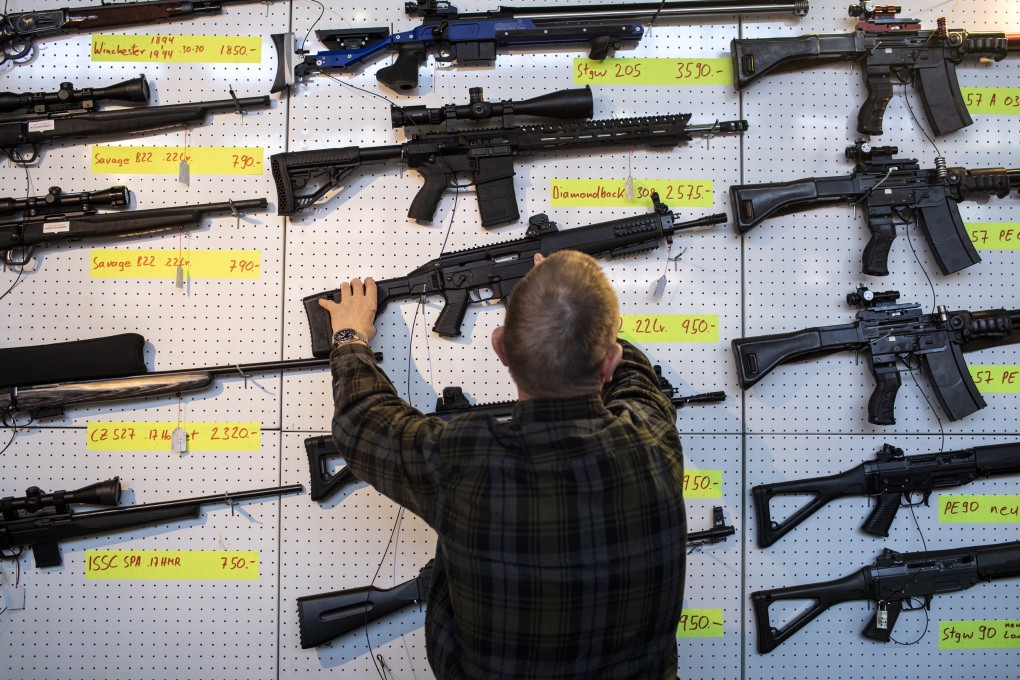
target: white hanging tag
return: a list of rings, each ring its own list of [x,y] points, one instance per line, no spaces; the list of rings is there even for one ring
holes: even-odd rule
[[[661,275],[654,284],[652,292],[653,297],[657,300],[661,300],[665,291],[667,283],[667,279],[665,275]]]
[[[171,437],[171,449],[173,453],[183,454],[187,452],[187,433],[182,427],[178,426],[173,431]]]
[[[179,182],[185,185],[189,185],[190,181],[190,167],[187,160],[181,159],[179,166]]]

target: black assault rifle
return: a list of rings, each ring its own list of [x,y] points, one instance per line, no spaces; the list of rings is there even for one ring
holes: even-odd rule
[[[278,193],[278,212],[282,215],[295,215],[317,204],[326,194],[340,185],[344,178],[363,165],[400,162],[419,172],[426,181],[409,206],[408,217],[420,222],[431,222],[444,191],[453,186],[459,173],[469,174],[476,193],[482,225],[488,227],[517,221],[520,217],[514,187],[514,158],[544,152],[609,149],[638,145],[654,148],[672,148],[692,140],[693,136],[741,132],[748,128],[745,120],[725,121],[699,125],[688,125],[691,113],[549,125],[513,126],[498,128],[471,128],[439,132],[413,132],[404,144],[368,148],[350,147],[283,153],[271,156],[272,170]],[[541,107],[530,107],[529,116],[562,117],[564,107],[573,107],[590,95],[567,90],[539,98]],[[591,116],[590,108],[574,115],[584,117]],[[534,101],[515,103],[515,111]],[[303,195],[296,192],[307,187]]]
[[[125,186],[116,186],[102,191],[67,194],[58,187],[51,187],[45,196],[24,198],[0,198],[0,262],[7,266],[23,267],[30,261],[36,248],[55,242],[67,241],[74,242],[107,237],[119,237],[160,232],[169,230],[198,228],[207,214],[229,212],[239,215],[244,211],[267,209],[267,199],[256,199],[99,214],[96,206],[127,206],[131,197]],[[5,217],[21,213],[21,218],[5,222]]]
[[[130,26],[146,25],[188,19],[201,16],[221,14],[223,6],[276,2],[276,0],[185,0],[108,3],[96,6],[30,11],[0,15],[0,64],[29,56],[37,39],[76,33],[87,33]]]
[[[867,601],[875,606],[875,612],[862,632],[865,637],[878,642],[888,642],[900,613],[921,608],[908,606],[912,600],[921,600],[925,609],[929,609],[934,595],[965,590],[981,582],[1020,576],[1020,542],[1007,543],[927,552],[900,553],[886,548],[872,565],[843,578],[826,582],[753,592],[751,596],[757,625],[757,651],[764,654],[771,651],[830,607],[847,601]],[[813,604],[782,627],[775,627],[770,623],[769,608],[774,602],[812,600]]]
[[[78,514],[69,506],[75,505],[117,506],[120,501],[121,488],[118,477],[73,491],[42,492],[38,487],[30,487],[23,498],[9,497],[0,498],[0,551],[25,546],[33,551],[37,567],[59,566],[62,562],[59,544],[64,541],[83,537],[108,534],[151,525],[199,517],[202,506],[226,503],[232,505],[237,502],[304,491],[300,484],[271,488],[227,493],[196,498],[107,509]],[[19,551],[13,554],[0,553],[3,559],[15,559],[21,555]]]
[[[139,334],[127,333],[116,336],[47,345],[0,349],[0,425],[13,426],[21,416],[37,419],[61,416],[66,406],[174,394],[207,388],[219,377],[234,376],[247,378],[251,374],[257,374],[327,367],[328,358],[299,359],[149,373],[144,360],[144,338]]]
[[[316,647],[407,606],[426,604],[430,590],[434,560],[430,560],[421,570],[418,576],[386,590],[372,585],[313,595],[298,598],[299,635],[302,648]],[[687,545],[691,552],[706,545],[720,543],[737,531],[734,526],[725,524],[722,507],[713,507],[713,525],[711,529],[687,533]]]
[[[868,91],[867,99],[859,112],[857,129],[861,134],[881,135],[883,117],[896,83],[913,83],[917,86],[928,121],[936,136],[947,134],[972,124],[956,75],[956,65],[968,57],[1001,60],[1010,52],[1020,50],[1020,34],[1007,34],[1000,32],[970,32],[960,29],[948,29],[945,18],[940,18],[936,30],[921,30],[918,19],[895,18],[902,8],[892,5],[875,7],[873,2],[850,6],[850,15],[862,17],[854,33],[759,39],[735,39],[730,43],[736,89],[741,90],[768,73],[798,70],[818,65],[854,61],[859,65]]]
[[[686,222],[674,222],[675,215],[652,193],[655,212],[641,216],[616,220],[563,231],[544,214],[531,216],[525,238],[447,253],[419,267],[406,276],[377,282],[377,316],[390,300],[427,295],[441,295],[446,302],[432,330],[443,337],[460,336],[462,323],[469,304],[482,301],[480,296],[486,289],[493,292],[485,301],[508,298],[517,283],[532,269],[535,253],[546,255],[562,250],[571,249],[594,255],[620,256],[657,248],[663,238],[670,244],[676,230],[719,224],[725,221],[725,214],[716,214]],[[336,289],[306,297],[303,301],[311,332],[313,357],[326,357],[332,349],[332,328],[328,312],[319,305],[318,300],[324,298],[339,301],[340,290]]]
[[[1020,309],[1011,310],[951,311],[940,305],[935,313],[924,313],[918,303],[896,304],[883,300],[872,308],[858,311],[855,322],[771,335],[734,339],[731,344],[741,387],[747,390],[781,364],[799,359],[816,358],[843,350],[863,352],[876,384],[868,405],[868,422],[880,425],[894,424],[894,402],[901,380],[897,361],[902,360],[910,371],[919,366],[929,382],[945,415],[954,422],[987,406],[968,371],[962,353],[1020,342]],[[859,293],[848,295],[848,300],[857,299]]]
[[[1020,443],[981,446],[955,451],[905,456],[902,450],[885,443],[874,461],[865,462],[845,472],[824,477],[753,486],[751,491],[757,518],[757,543],[764,548],[773,544],[829,502],[842,497],[863,495],[875,500],[875,506],[862,527],[863,531],[872,535],[886,537],[902,501],[910,506],[928,502],[933,490],[961,486],[977,479],[1005,475],[1020,474]],[[780,523],[772,519],[769,502],[777,496],[792,495],[810,495],[815,497]],[[921,501],[912,500],[917,493],[921,495]]]
[[[121,138],[137,133],[160,131],[169,127],[203,123],[209,114],[230,111],[242,114],[249,109],[271,107],[270,96],[237,98],[231,89],[231,99],[205,102],[155,106],[137,106],[108,111],[98,111],[100,101],[109,100],[126,103],[149,102],[150,90],[144,75],[137,78],[104,88],[75,89],[71,83],[63,83],[59,91],[51,93],[0,93],[0,150],[13,164],[26,165],[36,162],[41,145],[64,140],[84,140],[88,142],[101,137]],[[116,12],[127,5],[110,5],[108,11]],[[32,153],[23,152],[27,147]]]
[[[310,470],[310,496],[313,501],[324,501],[349,484],[356,484],[358,480],[345,464],[334,472],[330,471],[335,467],[332,462],[343,456],[331,435],[322,435],[304,439]],[[448,420],[463,414],[486,415],[502,421],[510,418],[515,401],[494,402],[481,404],[471,404],[459,386],[451,386],[442,389],[442,396],[438,398],[435,411],[432,415]],[[719,391],[687,396],[676,396],[679,391],[662,375],[660,366],[655,364],[654,369],[659,381],[659,387],[677,409],[693,404],[717,403],[725,400],[725,393]]]
[[[916,159],[894,158],[899,149],[894,146],[874,147],[864,141],[860,141],[846,149],[846,158],[857,161],[852,175],[804,179],[787,182],[730,186],[734,223],[738,233],[744,234],[770,217],[794,213],[807,208],[839,202],[848,202],[859,206],[872,236],[863,252],[863,272],[870,275],[888,275],[888,254],[895,238],[897,224],[918,224],[943,274],[953,273],[981,261],[959,212],[958,202],[994,195],[1003,198],[1014,188],[1020,187],[1020,169],[988,168],[970,170],[958,167],[946,168],[944,159],[938,158],[934,169],[921,169]]]

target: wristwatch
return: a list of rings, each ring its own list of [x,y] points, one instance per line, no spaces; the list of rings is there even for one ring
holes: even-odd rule
[[[368,338],[362,333],[351,328],[347,328],[336,331],[333,337],[332,347],[335,348],[348,344],[355,340],[359,340],[363,342],[367,345],[369,344]]]

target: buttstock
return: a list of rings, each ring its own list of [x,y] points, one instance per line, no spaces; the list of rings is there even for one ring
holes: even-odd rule
[[[773,544],[833,500],[850,495],[862,495],[865,491],[865,478],[863,466],[859,466],[843,473],[814,479],[798,480],[765,485],[758,485],[752,488],[752,496],[756,511],[758,545],[763,548]],[[781,495],[812,495],[812,499],[792,513],[788,518],[780,522],[772,521],[771,500]]]
[[[418,583],[421,575],[392,588],[384,590],[374,586],[360,587],[298,598],[298,613],[301,647],[306,648],[318,646],[424,598]]]
[[[770,217],[798,211],[803,207],[812,205],[820,199],[817,184],[814,179],[803,179],[789,182],[730,186],[730,193],[734,225],[738,234],[744,234]]]
[[[735,339],[731,343],[741,387],[746,389],[754,385],[779,365],[797,359],[831,353],[844,349],[852,348],[857,345],[853,324],[826,328],[811,328],[786,333]]]
[[[70,405],[157,396],[201,389],[211,384],[212,376],[207,373],[185,373],[172,375],[150,375],[47,386],[22,388],[17,390],[15,407],[17,411],[32,413],[50,412]]]
[[[731,41],[731,55],[735,77],[734,83],[737,90],[741,90],[765,75],[780,70],[785,65],[795,66],[791,62],[800,63],[818,57],[820,48],[818,37],[813,34],[789,38],[753,39],[735,39]]]

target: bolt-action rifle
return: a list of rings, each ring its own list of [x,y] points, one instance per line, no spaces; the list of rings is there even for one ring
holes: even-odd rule
[[[67,194],[58,187],[51,187],[45,196],[25,198],[0,198],[0,260],[5,266],[22,267],[28,264],[37,248],[55,242],[74,242],[109,237],[118,237],[153,233],[177,229],[197,229],[207,214],[229,212],[239,215],[244,211],[265,210],[269,203],[264,199],[257,199],[119,212],[98,213],[98,206],[122,207],[128,205],[130,197],[127,187],[116,186],[102,191]]]
[[[59,546],[60,542],[83,537],[107,534],[157,524],[199,517],[202,506],[226,503],[232,505],[237,502],[304,491],[300,484],[246,491],[232,492],[210,496],[93,511],[79,514],[70,505],[119,506],[121,490],[119,476],[73,491],[44,492],[34,486],[27,489],[25,497],[0,497],[0,551],[25,546],[33,551],[37,567],[59,566],[62,562]],[[0,554],[3,559],[14,559],[21,555],[19,551],[14,554]]]
[[[418,88],[418,70],[432,52],[439,63],[458,63],[468,66],[488,66],[494,63],[499,48],[526,47],[562,49],[564,45],[588,44],[592,60],[604,60],[610,51],[622,45],[635,45],[645,34],[642,22],[650,23],[657,20],[744,13],[792,13],[803,17],[809,10],[809,0],[691,0],[549,7],[501,7],[491,12],[461,13],[448,0],[421,0],[404,4],[407,15],[423,19],[421,26],[406,32],[391,34],[388,28],[381,27],[315,31],[317,38],[328,50],[311,54],[304,50],[296,50],[300,60],[293,68],[293,80],[289,60],[293,39],[292,34],[276,34],[272,36],[278,55],[278,71],[272,92],[282,91],[291,81],[315,74],[345,73],[357,69],[366,61],[388,52],[397,52],[396,62],[377,71],[378,82],[398,92]]]
[[[163,1],[150,1],[111,3],[94,6],[30,11],[0,15],[0,64],[10,60],[20,60],[30,55],[35,41],[39,39],[76,33],[88,33],[131,26],[141,26],[220,14],[224,6],[273,2],[277,0],[201,0],[185,1],[181,0]]]
[[[306,438],[304,443],[310,470],[310,496],[313,501],[323,502],[349,484],[356,484],[358,480],[345,464],[334,471],[334,462],[343,455],[330,434]],[[502,421],[510,418],[515,401],[509,401],[474,404],[470,403],[459,386],[451,386],[443,389],[442,394],[438,399],[434,413],[430,414],[446,420],[464,414],[486,415]],[[719,391],[686,396],[677,396],[679,389],[675,387],[662,375],[660,366],[655,364],[654,369],[659,381],[660,388],[677,410],[691,404],[719,403],[725,400],[725,393]]]
[[[237,98],[231,89],[231,99],[205,102],[155,106],[138,106],[99,112],[103,99],[124,103],[149,102],[150,89],[144,75],[104,88],[75,89],[71,83],[63,83],[57,92],[23,93],[0,93],[0,150],[13,164],[26,165],[36,162],[42,145],[65,140],[85,140],[82,144],[100,137],[122,138],[137,133],[145,133],[188,124],[201,124],[210,113],[231,112],[243,114],[246,110],[271,107],[270,96]],[[126,4],[109,5],[109,11],[115,12]]]
[[[886,537],[902,501],[910,506],[928,502],[933,490],[961,486],[977,479],[1006,475],[1020,474],[1020,443],[981,446],[955,451],[906,456],[901,449],[885,443],[874,461],[867,461],[847,471],[825,477],[753,486],[751,491],[757,518],[757,543],[764,548],[773,544],[831,501],[848,496],[868,496],[876,505],[861,528],[870,535]],[[813,499],[782,521],[773,521],[770,506],[771,500],[784,495],[811,495]],[[921,500],[913,501],[919,493]]]
[[[1001,544],[980,546],[926,552],[900,553],[886,548],[874,564],[843,578],[826,582],[753,592],[751,596],[757,625],[757,649],[760,654],[768,653],[832,606],[849,601],[869,601],[876,610],[861,634],[877,642],[888,642],[900,613],[921,608],[908,606],[912,600],[922,600],[924,609],[929,609],[934,595],[965,590],[983,581],[1020,577],[1020,541]],[[770,623],[769,608],[774,602],[812,600],[813,604],[780,628]]]
[[[850,7],[850,15],[862,17],[852,34],[808,35],[790,38],[735,39],[730,43],[736,89],[741,90],[769,73],[791,71],[832,63],[851,61],[859,64],[869,96],[859,112],[857,129],[861,134],[881,135],[883,117],[896,83],[915,83],[929,123],[936,136],[945,135],[972,124],[956,75],[956,65],[969,57],[1002,60],[1009,52],[1020,51],[1020,33],[978,32],[947,28],[946,18],[940,18],[936,30],[922,30],[917,19],[895,18],[901,7],[864,2]]]
[[[298,598],[299,635],[302,648],[316,647],[407,606],[426,604],[430,590],[434,560],[430,560],[421,570],[418,576],[386,590],[375,586],[365,586]],[[722,507],[713,507],[713,525],[711,529],[687,533],[687,547],[692,550],[724,541],[736,532],[735,526],[725,524]]]
[[[862,271],[866,274],[880,276],[889,275],[888,255],[896,235],[896,225],[916,223],[925,237],[942,273],[948,275],[981,261],[960,214],[958,202],[995,195],[1002,199],[1014,188],[1020,188],[1020,169],[986,168],[968,170],[960,167],[947,168],[943,157],[936,158],[936,168],[923,170],[915,159],[893,158],[899,149],[894,146],[874,147],[862,140],[846,149],[846,158],[857,161],[852,175],[804,179],[787,182],[730,186],[734,223],[738,233],[744,234],[770,217],[794,213],[806,208],[846,201],[861,206],[871,237],[864,250]]]
[[[565,249],[577,250],[594,256],[605,255],[615,257],[655,249],[663,239],[670,244],[676,230],[713,225],[726,221],[725,214],[716,214],[686,222],[676,222],[674,214],[653,194],[654,212],[638,217],[620,219],[563,231],[544,214],[532,216],[525,237],[501,243],[447,253],[417,268],[407,276],[377,281],[377,316],[390,300],[428,295],[441,295],[446,302],[432,330],[443,337],[458,337],[468,306],[473,303],[508,298],[515,286],[532,268],[535,253],[546,255]],[[328,312],[319,305],[318,300],[325,298],[338,301],[341,292],[337,289],[305,297],[303,301],[311,332],[313,357],[326,357],[332,349],[332,328]],[[483,297],[490,290],[492,295]]]
[[[941,304],[935,313],[924,313],[918,303],[895,304],[883,296],[874,306],[858,311],[855,323],[810,328],[787,333],[734,339],[731,344],[741,387],[747,390],[781,364],[804,358],[816,358],[839,351],[850,350],[863,353],[876,384],[868,405],[868,422],[880,425],[894,424],[894,401],[901,382],[898,361],[903,361],[908,371],[919,367],[931,386],[944,413],[953,422],[987,406],[967,368],[963,353],[1020,342],[1020,310],[993,309],[977,311],[949,311]],[[847,297],[855,305],[859,293]],[[899,293],[889,292],[889,297],[898,298]]]
[[[295,215],[315,205],[355,170],[365,165],[400,162],[420,173],[426,181],[409,206],[408,217],[420,222],[431,222],[444,191],[454,186],[459,174],[469,175],[476,192],[482,225],[488,227],[517,221],[520,217],[514,187],[514,161],[516,157],[559,151],[564,152],[645,145],[651,148],[672,148],[692,140],[693,136],[743,132],[748,126],[745,120],[725,121],[701,125],[688,125],[691,114],[671,115],[547,125],[513,126],[498,128],[470,128],[439,132],[413,132],[404,144],[368,148],[350,147],[283,153],[271,156],[272,170],[278,193],[278,212],[282,215]],[[572,117],[590,117],[590,91],[566,90],[542,97],[540,111],[531,106],[528,115],[563,118],[563,107],[570,107]],[[515,111],[533,101],[514,104]]]

